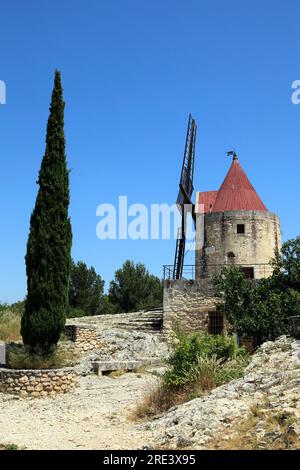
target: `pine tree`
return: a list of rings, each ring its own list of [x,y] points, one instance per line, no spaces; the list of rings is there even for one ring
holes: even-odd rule
[[[21,331],[24,343],[32,352],[37,351],[45,355],[50,354],[55,347],[64,328],[68,301],[71,255],[72,236],[70,219],[68,215],[69,199],[69,172],[67,166],[65,151],[64,120],[64,103],[60,72],[56,70],[47,128],[46,147],[39,174],[38,182],[39,188],[35,206],[31,216],[26,258],[27,286],[28,291],[25,306],[25,310],[22,320]]]
[[[141,263],[136,264],[128,259],[119,270],[115,271],[115,276],[113,281],[111,281],[109,291],[109,301],[121,312],[131,312],[161,306],[163,301],[163,289],[160,279],[150,274],[145,265]]]
[[[92,265],[89,269],[84,262],[80,261],[76,264],[72,261],[71,271],[69,297],[69,303],[71,308],[76,309],[87,315],[96,315],[101,314],[101,312],[103,301],[103,296],[104,282],[99,274],[98,275]]]

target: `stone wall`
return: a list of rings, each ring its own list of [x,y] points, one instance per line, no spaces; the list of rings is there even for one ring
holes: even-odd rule
[[[235,264],[254,268],[254,277],[257,279],[270,276],[272,272],[272,268],[268,264],[274,257],[275,249],[280,247],[281,241],[280,222],[277,216],[273,213],[258,211],[230,211],[218,213],[210,213],[203,215],[197,215],[197,235],[196,258],[196,278],[205,277],[211,277],[221,266]],[[245,233],[237,233],[237,224],[244,225]],[[204,240],[202,234],[201,226],[204,220]]]
[[[82,326],[74,325],[66,325],[65,328],[66,333],[70,340],[74,342],[74,346],[78,352],[85,352],[101,348],[102,345],[97,336],[97,332],[94,328]]]
[[[60,393],[66,393],[76,387],[78,378],[77,374],[72,368],[35,370],[17,370],[0,368],[0,392],[2,392],[20,396],[25,398],[29,396],[38,397],[54,396]]]
[[[214,296],[213,286],[211,281],[207,279],[202,279],[197,281],[177,280],[170,280],[164,281],[164,309],[163,328],[166,332],[171,330],[178,326],[183,331],[208,331],[208,320],[209,312],[216,310],[216,299]]]

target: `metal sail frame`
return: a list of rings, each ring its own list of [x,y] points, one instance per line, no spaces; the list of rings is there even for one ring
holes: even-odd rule
[[[185,206],[188,205],[192,208],[191,213],[195,224],[195,207],[192,201],[192,196],[194,189],[193,182],[194,174],[195,152],[196,137],[197,131],[197,126],[195,121],[190,114],[189,119],[185,145],[184,155],[179,186],[179,191],[176,203],[181,216],[181,226],[178,231],[173,272],[173,279],[181,279],[183,270],[185,250],[186,235],[185,230],[186,226],[187,212]]]

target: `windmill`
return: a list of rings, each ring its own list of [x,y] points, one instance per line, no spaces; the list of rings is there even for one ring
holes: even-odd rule
[[[193,185],[194,172],[195,148],[197,127],[195,122],[190,113],[189,118],[188,127],[185,146],[183,162],[179,186],[179,191],[176,202],[181,218],[181,225],[178,231],[173,272],[173,279],[181,279],[183,270],[185,250],[186,235],[185,230],[186,226],[187,212],[185,209],[185,204],[192,208],[191,214],[195,224],[195,216],[194,205],[191,200],[194,188]]]

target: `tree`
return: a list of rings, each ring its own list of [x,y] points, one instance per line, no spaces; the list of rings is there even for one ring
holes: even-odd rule
[[[215,277],[216,293],[220,300],[218,307],[225,316],[237,334],[255,336],[256,340],[258,344],[268,340],[274,340],[280,335],[288,333],[288,325],[289,317],[295,315],[300,314],[300,293],[294,289],[288,288],[282,288],[277,278],[278,273],[271,277],[254,282],[246,278],[241,270],[237,267],[225,268]]]
[[[274,270],[274,281],[282,288],[291,288],[300,291],[300,235],[294,239],[289,240],[283,244],[281,248],[281,252],[277,255],[273,262]]]
[[[131,312],[159,306],[162,304],[162,294],[163,290],[161,281],[156,277],[150,274],[144,265],[140,263],[134,264],[132,261],[126,260],[122,267],[115,272],[115,276],[113,281],[111,281],[109,291],[109,299],[119,312]]]
[[[34,210],[31,216],[26,258],[27,288],[28,292],[25,304],[25,310],[22,319],[21,331],[24,343],[31,352],[38,351],[45,355],[49,354],[55,347],[64,328],[68,298],[71,261],[71,253],[72,236],[70,219],[68,215],[69,199],[69,173],[67,166],[65,151],[64,120],[64,103],[60,72],[56,71],[47,127],[46,144],[45,152],[40,169],[38,181],[39,188]]]
[[[108,315],[118,313],[118,306],[115,305],[111,302],[108,294],[104,294],[101,299],[101,303],[99,311],[99,314],[104,314]]]
[[[93,267],[88,268],[84,262],[80,261],[76,264],[72,261],[69,297],[70,308],[81,310],[84,315],[96,315],[102,313],[103,303],[103,294],[104,282],[99,274],[98,275]]]

